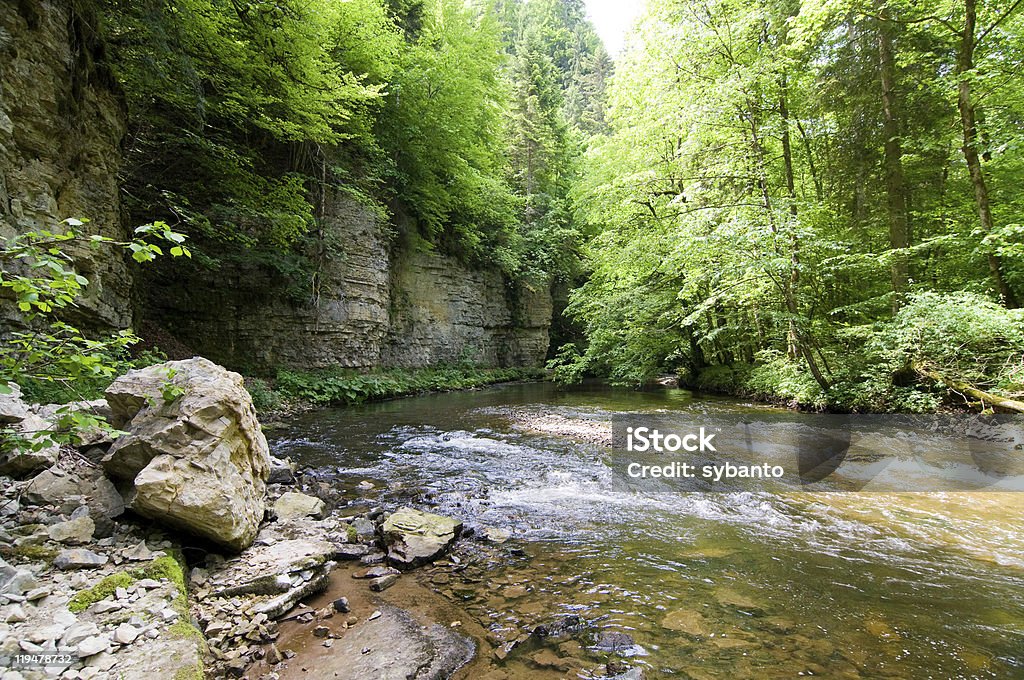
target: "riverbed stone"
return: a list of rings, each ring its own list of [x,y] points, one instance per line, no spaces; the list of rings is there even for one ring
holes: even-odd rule
[[[402,508],[388,517],[383,524],[383,533],[389,562],[400,569],[411,569],[433,561],[443,554],[458,537],[464,524],[460,521],[410,508]]]
[[[289,459],[281,459],[274,456],[270,456],[270,470],[267,484],[278,484],[289,485],[295,483],[295,464]]]
[[[706,621],[704,617],[699,611],[690,609],[681,609],[669,613],[662,621],[661,625],[665,628],[683,633],[693,637],[702,637],[707,636],[710,632]]]
[[[435,680],[449,677],[471,660],[475,652],[474,642],[447,627],[436,623],[425,626],[407,611],[389,605],[385,605],[364,623],[352,629],[333,644],[331,655],[322,660],[316,670],[319,676],[343,680],[364,680],[368,678],[407,678],[413,680]]]
[[[114,443],[102,464],[109,474],[132,485],[128,503],[138,514],[205,538],[237,552],[252,544],[264,515],[266,483],[270,471],[269,450],[241,376],[200,357],[170,362],[127,373],[116,380],[106,391],[114,425],[129,432]]]
[[[280,519],[284,520],[305,517],[312,517],[321,520],[326,514],[326,505],[324,501],[318,498],[297,492],[286,492],[275,502],[273,507],[275,515]]]

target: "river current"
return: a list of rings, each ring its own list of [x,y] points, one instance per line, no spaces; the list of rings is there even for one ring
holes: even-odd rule
[[[643,668],[647,678],[788,677],[987,678],[1024,677],[1024,493],[650,493],[615,490],[609,450],[596,444],[517,429],[509,415],[513,411],[609,422],[615,414],[678,411],[717,413],[756,408],[731,400],[701,397],[677,388],[640,392],[592,386],[566,390],[550,384],[517,384],[464,393],[441,394],[300,415],[271,437],[272,453],[314,468],[358,498],[358,483],[373,482],[375,499],[391,507],[411,503],[509,538],[515,555],[472,583],[436,585],[503,641],[558,619],[583,622],[587,633],[551,641],[556,655],[588,661],[618,655]],[[526,651],[505,659],[511,676],[532,677]],[[575,677],[581,673],[568,666],[550,677]]]

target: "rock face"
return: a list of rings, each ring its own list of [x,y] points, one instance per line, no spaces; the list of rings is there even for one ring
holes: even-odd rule
[[[541,366],[547,353],[552,304],[548,284],[541,282],[532,287],[511,284],[496,270],[473,271],[447,255],[417,251],[412,244],[391,245],[390,228],[369,210],[337,195],[326,205],[324,227],[327,236],[341,250],[324,263],[320,287],[314,299],[290,300],[285,291],[291,283],[253,265],[226,265],[213,273],[176,262],[173,268],[147,267],[142,275],[157,277],[150,289],[149,312],[199,353],[229,367],[266,368],[283,365],[305,368],[347,367],[362,369],[381,367],[419,367],[468,359],[489,366]]]
[[[88,2],[21,0],[0,3],[0,238],[35,229],[55,227],[63,218],[90,218],[89,230],[119,239],[126,235],[121,219],[118,173],[122,161],[121,142],[126,130],[124,108],[103,59],[103,48],[94,31],[100,18],[88,9]],[[132,280],[124,258],[114,253],[85,247],[76,255],[78,270],[91,281],[78,305],[93,325],[125,327],[131,322],[130,286]],[[14,315],[9,305],[0,304],[0,317]]]
[[[384,539],[388,547],[388,561],[400,569],[411,569],[430,562],[438,557],[458,538],[462,528],[462,522],[441,516],[432,514],[409,508],[402,508],[388,517],[383,525]]]
[[[118,379],[106,390],[114,425],[130,433],[117,439],[102,463],[109,475],[132,485],[126,497],[129,507],[142,515],[211,540],[237,552],[251,545],[265,510],[264,496],[270,467],[268,445],[256,418],[253,404],[240,376],[200,357],[191,360],[170,362],[127,373]]]

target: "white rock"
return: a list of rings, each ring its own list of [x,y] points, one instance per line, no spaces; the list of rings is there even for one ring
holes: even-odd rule
[[[109,650],[110,643],[108,639],[101,636],[97,635],[83,639],[77,644],[76,649],[78,656],[83,657],[89,657]]]
[[[11,607],[6,616],[5,619],[7,623],[20,623],[27,620],[27,616],[24,610],[20,604],[16,604]]]
[[[299,492],[287,492],[280,497],[273,506],[274,512],[279,519],[283,520],[306,517],[323,518],[326,510],[325,504],[323,500]]]
[[[82,642],[87,639],[99,635],[99,629],[94,623],[80,621],[71,625],[65,632],[60,641],[60,647],[76,647]]]
[[[115,629],[112,639],[116,642],[122,645],[130,645],[140,634],[140,630],[127,623],[123,623]]]
[[[113,424],[130,432],[116,441],[102,463],[109,474],[134,484],[130,505],[138,514],[211,540],[238,552],[252,544],[264,515],[264,496],[270,468],[269,450],[241,376],[200,357],[185,361],[170,362],[130,372],[115,381],[106,392],[113,414]],[[165,403],[163,395],[169,381],[184,392],[170,403]]]

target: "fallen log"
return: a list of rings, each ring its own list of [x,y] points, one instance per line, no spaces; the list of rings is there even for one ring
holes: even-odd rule
[[[918,374],[945,385],[952,390],[996,407],[1017,412],[1024,413],[1024,402],[986,392],[970,385],[947,377],[929,368],[916,364],[912,367]]]

